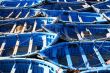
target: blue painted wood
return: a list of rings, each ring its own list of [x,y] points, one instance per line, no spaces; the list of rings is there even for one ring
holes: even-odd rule
[[[0,43],[0,47],[2,47],[2,44],[5,42],[6,43],[3,48],[0,49],[1,50],[0,55],[0,57],[24,57],[31,56],[37,54],[37,52],[41,50],[42,49],[44,49],[43,45],[45,44],[45,47],[45,48],[52,44],[53,42],[57,40],[58,37],[57,34],[42,32],[31,32],[29,33],[14,34],[3,35],[5,36],[0,36],[0,41],[1,39]],[[30,38],[33,40],[30,45]],[[30,48],[29,49],[29,44],[30,46],[32,43],[32,47]],[[42,38],[43,35],[44,37],[45,35],[45,40],[43,40],[44,38]],[[18,45],[17,43],[18,40]],[[45,41],[45,43],[43,42]],[[19,47],[16,47],[17,46]],[[17,52],[14,52],[15,51]]]
[[[13,73],[21,73],[19,72],[24,73],[56,73],[57,71],[58,70],[59,70],[59,67],[53,64],[42,60],[36,59],[32,59],[28,58],[30,59],[22,58],[14,58],[16,59],[10,58],[6,58],[8,59],[0,59],[0,72],[1,72],[5,73],[4,72],[8,73],[12,72],[11,73],[15,72]],[[60,69],[61,70],[63,71],[61,68]],[[61,73],[63,73],[62,71]]]
[[[0,7],[5,7],[3,8],[8,7],[17,7],[15,8],[21,7],[19,8],[24,7],[28,7],[39,4],[42,2],[39,0],[40,1],[36,0],[38,1],[3,1],[0,3]]]
[[[1,34],[0,35],[7,34],[18,33],[14,31],[18,28],[16,27],[22,26],[23,27],[25,23],[27,24],[24,32],[23,33],[29,32],[33,32],[33,30],[37,32],[38,32],[39,29],[42,29],[42,24],[43,26],[46,20],[47,23],[51,23],[57,19],[58,18],[52,17],[47,17],[49,18],[44,17],[41,17],[37,18],[31,18],[27,19],[29,18],[25,19],[16,20],[8,21],[2,21],[0,22],[1,26],[0,24],[0,30]],[[34,28],[35,26],[35,30]],[[41,32],[43,32],[42,30]],[[19,33],[21,33],[20,31]],[[14,28],[14,29],[13,30],[13,28]],[[19,28],[19,30],[20,30],[20,29]],[[39,30],[39,32],[40,32],[40,31]]]
[[[108,24],[88,24],[84,23],[86,24],[82,23],[76,23],[78,24],[72,23],[58,23],[54,24],[48,24],[45,26],[43,26],[44,29],[49,32],[59,33],[63,39],[72,41],[73,40],[95,40],[105,38],[107,38],[107,34],[109,33],[110,25]]]
[[[99,13],[103,13],[109,11],[110,9],[110,1],[104,1],[106,2],[96,3],[98,4],[93,4],[92,7],[95,11]]]
[[[75,42],[66,42],[57,44],[53,46],[51,46],[44,50],[42,50],[38,53],[42,56],[42,54],[45,58],[47,60],[55,64],[65,68],[69,68],[75,70],[81,70],[82,73],[87,71],[89,72],[98,71],[100,72],[101,70],[102,72],[105,71],[107,69],[109,69],[110,65],[105,64],[107,58],[108,60],[110,59],[109,54],[105,54],[110,52],[109,51],[110,49],[106,47],[106,46],[110,47],[109,45],[110,43],[109,41],[95,41],[97,42],[91,41],[87,41],[83,42],[85,41],[81,42],[77,41]],[[53,59],[51,54],[53,54],[54,50],[58,51],[57,52],[56,54],[57,56]],[[54,59],[58,59],[56,60],[59,62],[55,63],[56,61]],[[97,49],[97,50],[95,49],[94,51],[94,47],[98,48]],[[67,62],[64,61],[67,59]],[[102,46],[99,48],[97,47]],[[97,62],[95,61],[100,60]],[[91,56],[91,57],[89,56],[90,54]],[[108,51],[105,51],[106,50]],[[103,62],[105,63],[102,63]]]
[[[80,12],[73,12],[69,11],[57,10],[43,10],[29,9],[22,9],[16,8],[18,9],[1,9],[0,14],[2,20],[5,19],[15,19],[24,18],[27,14],[29,11],[29,16],[28,14],[27,18],[31,18],[38,17],[35,15],[41,12],[44,16],[45,18],[45,16],[52,17],[58,17],[59,19],[60,20],[68,22],[83,22],[81,23],[88,22],[97,22],[95,23],[99,22],[103,22],[108,21],[106,19],[101,16],[101,15],[97,13],[83,12],[84,13]]]
[[[71,2],[73,3],[67,2],[49,2],[44,4],[43,4],[39,6],[35,6],[35,8],[39,8],[40,10],[40,8],[44,9],[53,10],[65,10],[76,11],[80,11],[78,10],[82,11],[80,10],[84,11],[82,10],[89,7],[89,5],[84,2]],[[89,13],[89,10],[88,11]],[[90,12],[91,12],[91,11],[90,10]]]

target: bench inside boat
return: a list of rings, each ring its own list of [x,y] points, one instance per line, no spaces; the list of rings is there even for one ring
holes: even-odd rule
[[[0,59],[0,72],[3,73],[56,73],[59,68],[59,67],[55,65],[45,61],[36,59],[32,59],[28,58],[29,59],[25,58],[13,58],[15,59],[11,58],[6,58],[8,59]],[[64,71],[61,69],[60,69],[60,70]]]
[[[87,42],[70,42],[72,43],[68,42],[70,43],[67,42],[58,44],[50,47],[44,50],[41,50],[39,54],[45,58],[47,60],[54,63],[55,64],[60,66],[64,68],[70,68],[70,69],[83,71],[88,70],[100,69],[100,67],[108,69],[107,68],[109,69],[110,65],[110,62],[108,64],[107,61],[110,61],[110,46],[110,42],[106,41],[105,42],[103,41],[89,42],[89,41]]]
[[[41,32],[30,32],[32,33],[18,34],[12,34],[8,35],[0,36],[0,56],[3,57],[26,57],[28,56],[37,54],[38,51],[42,49],[44,49],[50,45],[56,40],[57,40],[57,34],[50,33],[46,33],[45,31],[45,33]]]
[[[9,21],[5,23],[1,23],[0,28],[0,33],[1,35],[6,33],[7,34],[15,33],[19,33],[32,32],[36,32],[34,31],[39,32],[41,29],[41,32],[46,32],[42,29],[42,25],[46,25],[47,23],[51,23],[57,19],[53,17],[47,17],[49,18],[43,17],[38,17],[40,18],[36,18],[24,19],[15,21],[13,20],[14,21]]]

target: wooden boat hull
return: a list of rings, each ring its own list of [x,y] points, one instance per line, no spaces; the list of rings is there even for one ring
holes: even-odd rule
[[[74,2],[70,3],[66,2],[47,2],[47,3],[39,5],[40,6],[35,6],[32,8],[40,8],[50,10],[65,10],[76,11],[84,9],[90,7],[89,5],[83,2]]]
[[[102,39],[107,38],[109,37],[110,30],[109,32],[110,25],[108,24],[73,24],[75,23],[71,24],[73,23],[65,24],[67,23],[63,24],[59,23],[60,24],[57,23],[55,24],[48,24],[42,27],[46,30],[46,31],[55,33],[59,33],[61,38],[65,40],[71,41],[80,40],[84,41],[85,39],[85,41],[89,40],[87,41],[92,40],[102,40],[100,39],[104,40]]]
[[[81,42],[77,41],[79,42],[68,42],[57,44],[53,46],[51,46],[48,48],[44,50],[41,50],[39,54],[44,57],[44,58],[50,62],[51,62],[57,65],[62,67],[63,68],[67,68],[67,69],[69,68],[75,70],[77,70],[81,72],[89,70],[90,73],[93,69],[94,72],[94,70],[98,71],[99,70],[97,69],[102,69],[103,71],[103,69],[107,70],[105,69],[109,69],[110,65],[106,64],[106,61],[109,60],[110,60],[110,52],[109,54],[110,47],[109,49],[110,45],[110,42],[108,41],[97,41],[95,42],[91,41]],[[102,71],[100,70],[99,72]]]
[[[16,34],[30,32],[36,32],[34,31],[39,32],[41,31],[38,30],[43,30],[41,32],[45,32],[42,27],[42,25],[46,25],[46,24],[54,22],[56,19],[57,21],[57,18],[51,17],[45,18],[47,17],[41,17],[37,18],[31,18],[27,19],[29,18],[25,19],[16,20],[8,21],[0,21],[0,35],[7,34],[13,34],[11,33]]]
[[[18,8],[21,7],[19,8],[28,7],[39,4],[41,1],[39,0],[40,1],[36,0],[38,1],[3,1],[0,3],[0,7],[4,7],[2,8],[9,7],[16,7]]]
[[[5,36],[0,36],[0,57],[29,57],[33,55],[37,54],[38,51],[42,49],[44,49],[56,41],[58,37],[57,34],[42,32],[32,32],[28,33],[14,34],[3,35]]]
[[[1,9],[0,13],[1,19],[2,20],[11,19],[11,18],[15,19],[24,18],[28,18],[43,17],[58,17],[60,21],[61,20],[67,22],[82,22],[80,23],[89,22],[101,22],[108,21],[106,19],[101,16],[101,15],[97,13],[83,12],[84,13],[80,12],[73,12],[69,11],[57,10],[43,10],[29,9]]]
[[[92,7],[95,11],[99,13],[103,13],[109,11],[110,11],[110,1],[104,1],[106,2],[102,2],[97,4],[93,4]]]
[[[0,72],[7,73],[12,73],[10,72],[19,73],[56,73],[57,71],[58,69],[59,71],[59,67],[55,65],[45,61],[37,59],[32,59],[28,58],[30,59],[24,58],[13,58],[15,59],[11,58],[6,58],[8,59],[0,59]],[[63,71],[60,67],[60,69],[62,72],[60,73],[63,73]]]

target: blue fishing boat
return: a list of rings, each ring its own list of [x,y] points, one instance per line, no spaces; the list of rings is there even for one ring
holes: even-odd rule
[[[36,59],[32,59],[28,58],[30,59],[24,58],[8,58],[6,59],[0,59],[0,72],[3,73],[13,73],[11,72],[16,73],[63,73],[63,70],[57,66],[53,64],[42,60]]]
[[[14,34],[3,35],[5,36],[0,36],[0,57],[29,57],[35,55],[36,55],[39,50],[44,49],[56,41],[58,37],[57,34],[42,32],[31,32],[29,33]]]
[[[86,72],[85,73],[91,72],[89,73],[96,72],[110,72],[110,62],[108,64],[108,61],[110,61],[110,43],[109,41],[87,41],[83,42],[77,41],[79,42],[66,42],[58,44],[57,44],[53,46],[48,47],[47,49],[41,50],[39,54],[42,56],[43,56],[44,59],[49,61],[50,62],[59,66],[66,69],[72,69],[74,71],[78,71],[78,73],[80,72],[84,73],[83,71],[88,71]]]
[[[105,12],[110,11],[110,1],[105,1],[107,2],[96,3],[98,4],[93,4],[92,7],[96,12],[101,13]]]
[[[37,18],[31,18],[27,19],[29,18],[25,19],[14,20],[8,21],[0,21],[0,35],[7,34],[13,34],[11,33],[15,34],[20,33],[35,32],[45,32],[45,30],[43,30],[42,25],[45,25],[51,23],[57,19],[58,18],[51,17],[45,18],[47,17],[41,17]]]
[[[82,1],[87,2],[96,2],[94,3],[102,1],[107,1],[105,0],[48,0],[46,1],[57,2],[73,2],[77,1],[78,2],[84,2]]]
[[[43,3],[40,5],[33,6],[33,8],[38,8],[36,9],[40,8],[39,9],[43,8],[41,9],[54,10],[65,10],[76,11],[84,9],[89,7],[91,6],[84,2],[75,2],[71,3],[67,2],[45,2],[47,3]]]
[[[33,16],[35,16],[35,12],[36,13],[34,9],[30,9],[20,8],[1,8],[0,11],[0,19],[2,20],[6,20],[13,19],[14,20],[20,18],[25,18]]]
[[[100,39],[107,38],[109,37],[110,30],[109,32],[110,26],[110,24],[87,24],[81,23],[83,24],[79,23],[81,24],[69,23],[58,23],[54,24],[48,24],[43,26],[43,27],[46,31],[55,33],[59,33],[61,38],[68,41],[79,41],[77,40],[88,41]]]
[[[37,0],[35,1],[4,1],[0,2],[0,7],[4,8],[7,7],[14,7],[19,8],[17,7],[23,8],[24,7],[28,7],[40,4],[41,2],[41,0]]]
[[[108,21],[104,18],[103,17],[103,16],[97,13],[85,12],[81,13],[83,12],[75,12],[67,11],[63,10],[65,11],[61,10],[44,10],[40,9],[42,10],[30,9],[20,9],[16,8],[18,9],[1,9],[0,14],[1,18],[0,16],[1,20],[8,19],[6,20],[13,19],[25,18],[29,18],[44,17],[55,17],[60,18],[58,19],[63,21],[70,22],[83,22],[81,23],[88,22],[101,22]]]

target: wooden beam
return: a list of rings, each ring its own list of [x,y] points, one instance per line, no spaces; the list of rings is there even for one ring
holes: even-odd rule
[[[78,18],[81,23],[83,23],[83,22],[82,18],[78,15]]]
[[[59,2],[59,0],[56,1]]]
[[[45,71],[41,73],[49,73],[49,68],[46,66],[39,64],[39,67],[41,67],[45,70],[42,71]]]
[[[17,53],[20,41],[18,40],[17,39],[15,46],[13,53],[13,55],[17,55],[15,54]]]
[[[30,63],[28,70],[28,72],[26,73],[32,73],[32,69],[31,68],[32,64]]]
[[[82,40],[82,38],[80,34],[78,33],[80,32],[77,32],[77,36],[79,40]]]
[[[18,18],[22,12],[21,10],[15,18]]]
[[[64,0],[64,2],[68,2],[65,0]]]
[[[89,68],[90,68],[90,66],[88,60],[84,51],[82,47],[80,46],[79,45],[79,49],[81,53],[82,58],[86,67]]]
[[[27,7],[25,6],[29,3],[24,3],[26,4],[22,7]]]
[[[35,19],[34,25],[32,31],[33,33],[35,31],[37,24],[36,20]]]
[[[28,12],[25,16],[24,18],[27,18],[30,12]]]
[[[19,5],[18,3],[16,7],[19,7],[20,6],[20,2]]]
[[[47,47],[46,46],[46,35],[44,35],[43,37],[42,35],[43,44],[43,48]]]
[[[102,65],[103,66],[105,67],[106,66],[105,62],[97,48],[94,46],[93,49],[95,52],[98,58],[98,59]],[[100,48],[99,47],[99,49],[100,49]]]
[[[16,64],[15,62],[12,68],[10,73],[15,73],[16,69],[16,67],[15,69]]]
[[[72,19],[71,15],[68,16],[70,22],[73,22]]]
[[[21,33],[24,33],[25,29],[27,25],[27,23],[25,22],[22,30]]]
[[[31,53],[33,44],[33,40],[34,39],[30,38],[28,50],[28,53]]]
[[[5,18],[10,18],[10,17],[14,12],[13,11]]]
[[[33,44],[33,38],[30,38],[29,44],[28,53],[31,53]],[[37,23],[35,19],[34,25],[32,31],[33,33],[35,31]]]
[[[12,28],[10,32],[11,33],[13,33],[17,25],[15,24],[17,23],[15,23]]]
[[[73,10],[70,6],[69,8],[68,6],[69,10],[73,11]]]
[[[67,62],[69,67],[72,68],[73,68],[72,64],[73,66],[70,54],[67,46],[65,46],[64,50],[65,50]],[[74,48],[73,47],[73,49],[74,49]]]
[[[36,4],[34,3],[33,1],[32,5]]]
[[[0,55],[1,55],[3,51],[6,44],[6,42],[4,41],[1,46],[0,49]]]
[[[106,5],[106,6],[110,8],[110,5]]]

